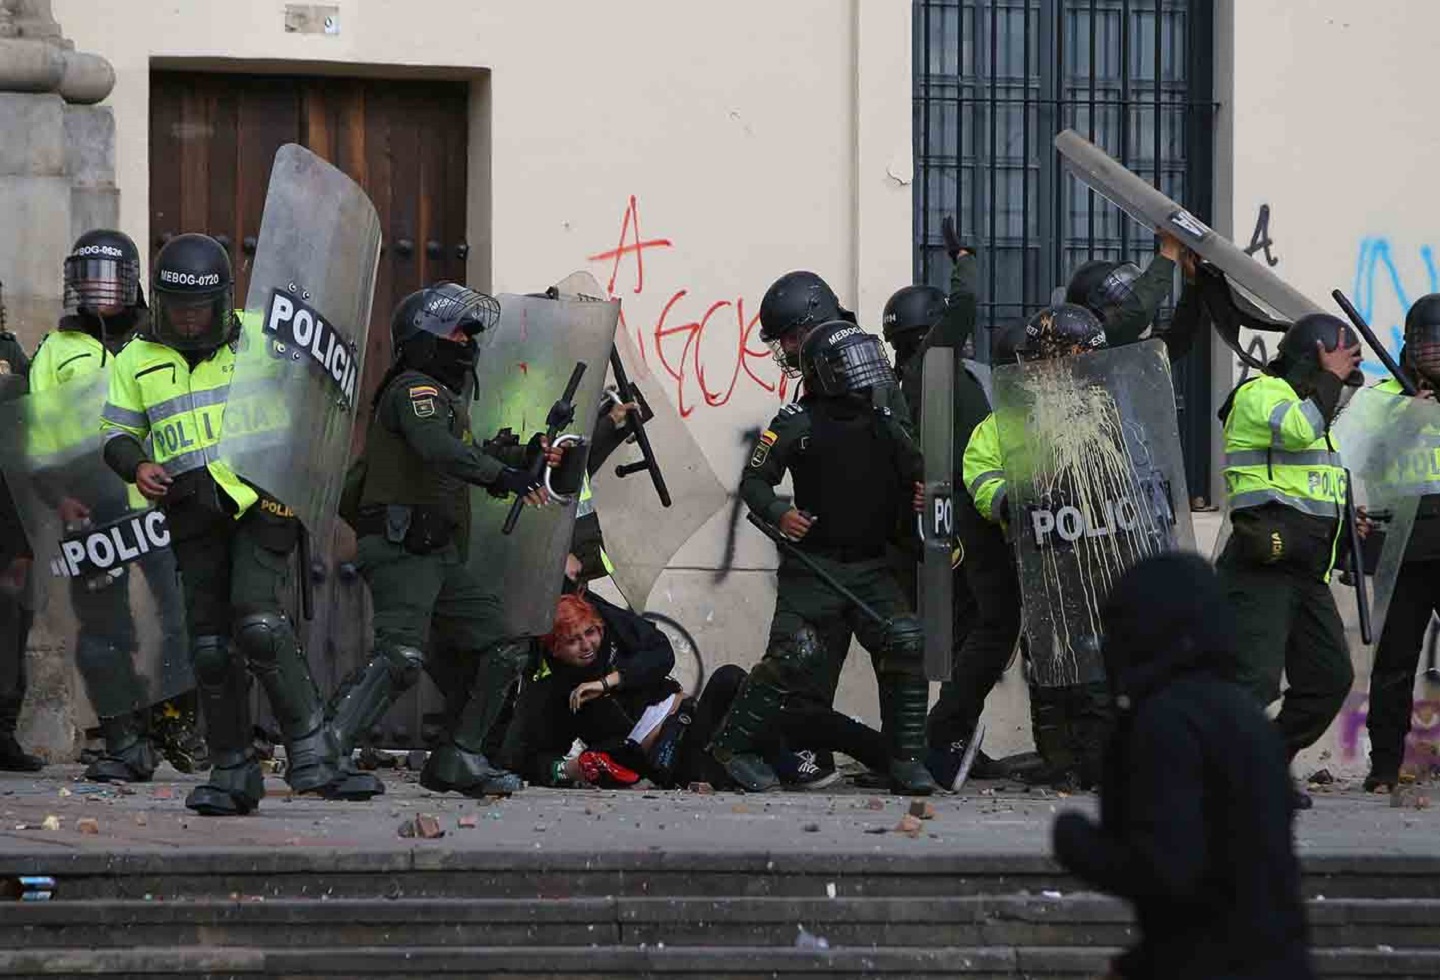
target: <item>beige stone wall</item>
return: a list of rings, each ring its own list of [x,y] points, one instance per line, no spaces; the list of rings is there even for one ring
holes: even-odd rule
[[[337,0],[338,35],[286,33],[283,1],[196,2],[56,0],[55,14],[79,48],[103,54],[115,65],[116,158],[123,228],[139,241],[153,241],[148,225],[148,74],[153,64],[260,70],[352,72],[384,76],[424,70],[472,79],[470,222],[471,280],[499,291],[535,290],[578,268],[587,268],[622,297],[627,328],[667,387],[725,485],[734,488],[748,450],[744,433],[767,422],[781,404],[777,369],[751,329],[766,285],[790,268],[814,268],[877,331],[882,303],[911,277],[910,4],[901,0],[740,0],[722,5],[645,0],[596,3],[519,0]],[[650,604],[687,622],[713,663],[754,661],[762,650],[773,594],[774,549],[741,520],[729,571],[717,582],[729,535],[728,507],[684,549],[657,587]],[[877,716],[867,662],[856,657],[841,701],[853,711]]]

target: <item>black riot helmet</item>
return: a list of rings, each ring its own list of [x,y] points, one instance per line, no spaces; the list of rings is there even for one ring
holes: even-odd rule
[[[124,233],[109,229],[96,229],[87,232],[78,238],[63,265],[63,295],[65,308],[81,313],[116,315],[128,308],[144,307],[144,299],[140,284],[140,256],[134,241]]]
[[[789,377],[799,377],[798,348],[805,334],[820,324],[838,320],[853,322],[853,315],[841,307],[835,293],[821,277],[809,271],[793,271],[777,279],[766,291],[760,305],[760,337],[771,349],[777,362]],[[792,351],[786,353],[787,340]]]
[[[922,339],[925,333],[941,319],[947,306],[945,293],[936,287],[928,285],[913,285],[902,288],[892,295],[883,308],[882,325],[884,339],[897,348],[907,343],[915,343]]]
[[[855,324],[845,320],[834,320],[820,325],[808,333],[799,351],[798,357],[807,392],[831,396],[839,396],[872,388],[897,385],[896,377],[879,339]]]
[[[1342,346],[1348,348],[1359,344],[1358,337],[1348,323],[1332,315],[1323,313],[1311,313],[1301,317],[1285,332],[1278,346],[1276,359],[1270,365],[1269,372],[1285,377],[1293,376],[1308,377],[1321,371],[1316,350],[1317,342],[1323,344],[1326,351],[1331,352]],[[1346,386],[1357,387],[1363,385],[1363,374],[1357,367],[1343,381]]]
[[[995,367],[1016,363],[1027,340],[1027,324],[1016,322],[992,331],[990,349],[990,364]]]
[[[496,326],[500,317],[499,301],[486,294],[452,282],[440,282],[407,295],[395,308],[391,324],[393,354],[396,362],[431,375],[458,393],[474,367],[477,347],[476,337]]]
[[[1069,303],[1062,303],[1045,308],[1034,315],[1025,325],[1023,340],[1017,348],[1017,355],[1023,359],[1041,360],[1079,354],[1104,348],[1107,342],[1104,328],[1096,314],[1085,306]]]
[[[153,328],[159,341],[179,351],[201,352],[215,349],[231,337],[234,326],[232,269],[228,253],[217,241],[203,234],[189,233],[176,236],[164,245],[155,259],[152,282],[153,300]]]
[[[1139,300],[1134,291],[1134,284],[1141,276],[1141,270],[1134,263],[1093,260],[1083,264],[1073,275],[1065,295],[1065,302],[1086,307],[1107,323],[1118,314],[1134,315],[1143,313]]]
[[[1424,376],[1431,387],[1440,387],[1440,292],[1424,295],[1415,302],[1407,313],[1404,329],[1404,359]]]

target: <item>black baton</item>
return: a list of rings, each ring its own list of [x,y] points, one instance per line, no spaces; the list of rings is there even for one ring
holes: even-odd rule
[[[1410,378],[1379,341],[1370,326],[1341,290],[1337,288],[1331,294],[1347,317],[1366,341],[1389,371],[1399,383],[1406,394],[1412,396],[1418,395],[1418,388]]]
[[[1345,503],[1349,528],[1349,537],[1352,568],[1362,642],[1368,646],[1373,642],[1369,603],[1365,582],[1365,566],[1353,492],[1353,479],[1350,471],[1345,469],[1346,480]]]
[[[672,507],[672,500],[652,448],[643,419],[643,411],[638,409],[627,416],[642,455],[643,462],[618,465],[615,471],[617,477],[622,477],[643,469],[647,469],[663,507]],[[610,362],[616,383],[618,397],[623,405],[636,400],[635,393],[626,373],[617,348],[612,347]]]
[[[547,416],[547,441],[552,444],[559,433],[573,421],[575,412],[574,399],[586,369],[584,361],[577,361],[561,398],[553,404]],[[503,533],[508,535],[513,532],[524,506],[524,496],[516,496],[502,528]],[[546,465],[544,453],[540,452],[527,469],[534,483],[538,483]]]
[[[866,616],[888,632],[892,626],[892,621],[882,616],[821,566],[810,556],[800,549],[776,527],[752,511],[747,514],[747,520],[778,545],[783,551],[800,561],[826,585],[837,594],[854,605]]]

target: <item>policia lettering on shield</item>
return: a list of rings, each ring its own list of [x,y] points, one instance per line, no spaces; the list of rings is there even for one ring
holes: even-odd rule
[[[293,789],[339,799],[366,799],[384,790],[373,775],[343,772],[333,738],[325,727],[321,700],[280,598],[287,588],[300,527],[289,509],[242,480],[219,459],[220,425],[240,346],[264,342],[258,332],[244,331],[232,307],[233,279],[228,253],[213,238],[187,233],[170,240],[155,259],[152,328],[122,349],[111,374],[109,399],[103,413],[104,457],[112,469],[165,511],[183,581],[184,600],[212,765],[208,781],[190,793],[185,805],[205,815],[239,815],[253,811],[264,794],[262,774],[252,749],[248,675],[253,672],[265,689],[284,738],[289,763],[285,777]],[[152,436],[153,460],[141,446],[146,435]]]

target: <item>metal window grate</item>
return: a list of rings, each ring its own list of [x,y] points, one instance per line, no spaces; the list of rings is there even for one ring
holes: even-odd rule
[[[1211,217],[1213,106],[1213,0],[914,0],[915,280],[947,288],[950,266],[941,241],[941,220],[953,214],[962,240],[977,246],[981,265],[980,323],[995,328],[1021,320],[1045,305],[1078,265],[1090,258],[1128,259],[1143,267],[1155,250],[1155,238],[1063,171],[1050,141],[1063,128],[1074,127],[1206,221]],[[1190,485],[1203,497],[1209,471],[1209,362],[1207,336],[1175,368]],[[987,356],[989,331],[981,329],[976,338],[977,355]]]

